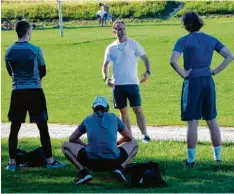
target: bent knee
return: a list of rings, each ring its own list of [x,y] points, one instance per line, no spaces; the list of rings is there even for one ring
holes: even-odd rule
[[[70,142],[65,142],[62,146],[62,150],[70,148],[69,147]]]

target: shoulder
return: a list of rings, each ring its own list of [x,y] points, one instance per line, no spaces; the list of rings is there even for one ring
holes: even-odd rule
[[[127,39],[127,40],[129,44],[135,44],[133,45],[139,44],[139,42],[130,38]]]
[[[13,45],[9,46],[6,50],[6,56],[13,47],[14,49],[15,44],[15,42]]]
[[[108,48],[112,48],[115,47],[118,43],[118,41],[116,40],[114,41],[110,44],[106,47]]]

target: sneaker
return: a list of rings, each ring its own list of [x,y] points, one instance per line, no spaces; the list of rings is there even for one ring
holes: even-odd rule
[[[193,162],[189,163],[187,159],[183,162],[184,166],[185,167],[189,168],[193,168],[193,167],[195,164],[195,162]]]
[[[54,161],[52,164],[48,163],[46,164],[46,168],[62,168],[67,166],[67,164],[63,164],[55,160]]]
[[[151,140],[149,136],[147,135],[143,137],[145,138],[142,140],[144,143],[149,143]]]
[[[92,180],[93,178],[85,168],[84,170],[78,171],[76,178],[74,180],[75,183],[78,184],[83,184],[88,182]]]
[[[127,182],[127,180],[125,176],[124,175],[123,171],[121,169],[117,169],[113,171],[114,175],[117,179],[118,180],[123,182]]]
[[[7,167],[5,169],[9,171],[13,171],[12,172],[16,171],[16,164],[10,164],[8,163]]]

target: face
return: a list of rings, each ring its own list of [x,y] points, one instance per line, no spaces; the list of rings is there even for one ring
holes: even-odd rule
[[[115,32],[116,37],[120,40],[127,38],[126,37],[126,32],[125,25],[121,23],[118,23],[115,27],[114,34]]]

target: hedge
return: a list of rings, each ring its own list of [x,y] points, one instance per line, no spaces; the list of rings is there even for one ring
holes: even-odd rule
[[[179,17],[185,13],[186,12],[190,11],[194,11],[201,15],[208,15],[212,14],[223,15],[227,14],[234,15],[234,2],[232,1],[193,1],[191,2],[186,2],[184,3],[184,7],[179,11],[177,12],[175,16],[178,17]]]
[[[137,18],[158,18],[164,15],[173,10],[174,7],[177,7],[177,3],[172,1],[147,1],[145,2],[109,2],[110,11],[113,16],[117,18],[130,18],[128,17]],[[13,20],[20,16],[26,19],[32,20],[45,21],[49,20],[58,19],[58,10],[57,3],[46,3],[24,4],[4,4],[3,2],[1,12],[2,20],[6,19]],[[96,13],[100,8],[98,3],[77,3],[72,2],[68,3],[63,3],[63,17],[64,21],[81,19],[84,20],[89,20],[96,19]]]

